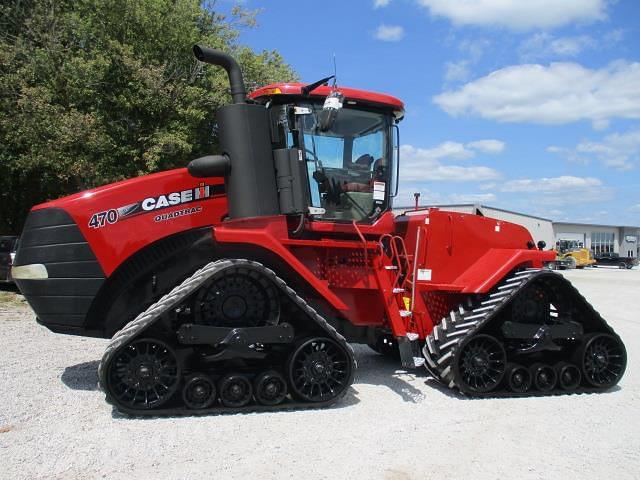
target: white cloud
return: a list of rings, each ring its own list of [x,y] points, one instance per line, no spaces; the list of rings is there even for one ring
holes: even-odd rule
[[[387,6],[390,4],[391,0],[374,0],[374,9],[382,8]]]
[[[624,31],[621,29],[616,29],[609,32],[603,36],[603,41],[608,44],[614,44],[619,42],[623,40],[624,35]]]
[[[577,145],[576,150],[579,154],[593,155],[601,161],[605,166],[621,170],[628,170],[633,169],[640,155],[640,127],[629,132],[621,134],[615,133],[608,135],[600,142],[584,141]]]
[[[420,192],[419,203],[420,206],[429,206],[451,204],[460,204],[477,203],[486,204],[496,202],[497,198],[495,194],[491,193],[461,193],[445,194],[434,192],[424,188],[424,184],[416,183],[409,183],[401,185],[399,193],[394,202],[394,207],[405,207],[412,208],[415,204],[414,192]]]
[[[622,40],[623,34],[622,30],[614,30],[600,36],[597,40],[587,35],[560,37],[556,37],[547,32],[540,32],[533,35],[526,39],[520,44],[519,51],[521,60],[527,62],[548,58],[569,57],[575,57],[586,50],[600,50],[611,47],[618,43]]]
[[[575,148],[569,148],[553,146],[548,147],[547,151],[565,156],[571,162],[583,164],[588,164],[591,159],[595,158],[601,162],[605,166],[619,170],[632,170],[636,165],[640,156],[640,128],[636,128],[626,133],[615,133],[605,136],[600,142],[588,140],[584,140],[578,144]]]
[[[404,36],[404,29],[402,26],[381,24],[378,28],[375,33],[375,38],[379,40],[386,41],[397,41],[401,40]]]
[[[576,153],[575,149],[571,149],[563,147],[554,146],[550,146],[546,148],[547,152],[551,153],[558,154],[565,157],[569,162],[578,164],[583,165],[589,165],[589,158],[580,155]]]
[[[559,176],[561,177],[530,179],[523,179],[507,181],[502,186],[500,191],[507,192],[547,193],[552,193],[569,190],[581,189],[591,187],[599,187],[603,183],[598,179],[591,177]]]
[[[449,195],[448,199],[450,203],[487,203],[496,201],[497,198],[495,194],[491,193],[479,193],[475,194],[471,193],[472,194],[453,194]]]
[[[502,153],[505,148],[505,143],[501,141],[493,139],[485,139],[471,142],[467,144],[467,147],[477,150],[481,152],[491,154],[495,154]]]
[[[534,35],[523,41],[519,49],[520,55],[523,60],[528,61],[552,57],[575,57],[584,50],[588,48],[593,48],[598,45],[593,38],[587,35],[576,36],[572,37],[555,37],[545,31]]]
[[[607,0],[537,0],[533,1],[519,0],[419,0],[420,4],[429,9],[432,15],[447,18],[457,25],[498,26],[517,31],[524,31],[538,28],[547,29],[561,26],[576,22],[587,23],[606,19]]]
[[[592,70],[575,63],[553,63],[548,66],[529,64],[506,67],[462,86],[457,90],[444,92],[434,97],[433,101],[450,115],[471,114],[502,122],[529,122],[547,124],[560,124],[584,120],[590,120],[595,129],[606,127],[610,119],[615,117],[631,119],[640,118],[640,64],[618,61],[598,70]]]
[[[460,82],[468,80],[471,74],[469,66],[469,61],[463,60],[458,62],[447,62],[445,65],[445,72],[444,79],[446,83]]]
[[[517,194],[517,201],[524,203],[530,207],[543,206],[556,208],[563,206],[606,201],[612,199],[612,189],[605,187],[599,179],[591,177],[559,176],[559,177],[511,180],[503,183],[500,188],[501,192]]]
[[[446,141],[432,148],[426,149],[415,149],[410,151],[419,151],[422,157],[432,161],[449,158],[452,159],[468,159],[474,157],[474,152],[466,148],[462,143],[450,141]],[[414,147],[406,146],[408,150]]]
[[[629,211],[633,212],[637,212],[640,213],[640,204],[638,204],[631,206],[629,209]]]
[[[465,166],[442,163],[444,159],[470,159],[476,154],[462,144],[455,142],[445,142],[431,149],[419,148],[404,144],[401,148],[401,168],[400,179],[404,182],[437,181],[468,182],[482,182],[496,180],[501,177],[501,173],[487,166]]]
[[[471,62],[474,63],[478,62],[484,55],[485,51],[491,46],[491,41],[485,38],[467,38],[459,42],[458,48],[460,51],[468,55]]]

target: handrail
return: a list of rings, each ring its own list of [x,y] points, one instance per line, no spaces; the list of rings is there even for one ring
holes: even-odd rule
[[[368,268],[369,262],[368,264],[367,244],[366,240],[359,228],[355,220],[353,220],[352,223],[359,237],[363,244],[364,258],[365,269],[366,268]]]

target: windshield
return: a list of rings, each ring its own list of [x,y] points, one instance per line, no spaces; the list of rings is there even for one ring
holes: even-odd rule
[[[321,109],[320,104],[307,105],[313,110],[312,114],[299,116],[300,128],[307,166],[311,204],[318,209],[315,215],[325,219],[366,221],[374,219],[387,207],[390,178],[390,137],[391,121],[389,115],[371,111],[351,108],[344,108],[340,110],[335,121],[330,130],[323,132],[317,127],[317,114]]]

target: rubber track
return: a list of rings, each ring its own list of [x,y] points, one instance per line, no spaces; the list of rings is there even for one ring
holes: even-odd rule
[[[107,347],[98,367],[99,384],[106,397],[106,401],[122,413],[135,416],[201,415],[215,413],[244,413],[330,407],[341,399],[347,392],[353,380],[355,370],[357,366],[352,347],[325,319],[280,278],[271,270],[260,263],[244,259],[225,259],[209,263],[181,283],[140,314],[116,333]],[[267,406],[255,404],[239,408],[219,406],[203,409],[190,409],[184,406],[170,409],[160,409],[141,410],[122,407],[110,394],[107,388],[106,367],[119,351],[139,336],[164,314],[194,292],[216,274],[227,268],[236,266],[246,266],[259,270],[277,286],[287,297],[307,314],[309,320],[313,321],[324,331],[325,335],[342,345],[352,362],[352,372],[347,388],[335,398],[322,402],[296,402],[286,400],[277,406]],[[174,395],[180,395],[178,390]]]
[[[426,360],[425,367],[430,375],[440,383],[467,396],[484,398],[542,396],[577,393],[588,393],[605,391],[606,389],[585,387],[581,386],[573,390],[556,389],[544,392],[531,389],[523,394],[505,390],[501,383],[497,389],[486,393],[466,392],[456,382],[454,365],[463,342],[477,334],[516,296],[529,284],[536,279],[544,276],[555,275],[560,278],[575,296],[576,301],[582,301],[602,323],[602,330],[615,335],[613,330],[570,282],[560,275],[545,269],[528,269],[517,272],[503,280],[491,293],[486,295],[472,308],[471,301],[465,306],[461,305],[442,320],[426,339],[422,352]]]

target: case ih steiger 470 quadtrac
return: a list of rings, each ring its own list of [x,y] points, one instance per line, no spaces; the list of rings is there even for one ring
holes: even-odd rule
[[[398,181],[398,123],[403,115],[403,103],[394,97],[353,89],[326,86],[328,78],[310,85],[278,84],[258,89],[247,98],[240,68],[230,55],[198,46],[193,48],[198,59],[227,69],[233,102],[216,112],[222,155],[194,159],[187,169],[167,171],[101,187],[34,207],[27,218],[12,274],[40,321],[53,332],[112,338],[99,366],[99,381],[109,403],[129,414],[167,414],[330,406],[345,394],[353,380],[356,363],[349,342],[370,344],[377,352],[398,357],[405,368],[425,367],[442,384],[471,396],[533,395],[550,393],[599,391],[615,385],[624,373],[627,355],[621,339],[565,278],[541,267],[556,255],[541,250],[523,227],[494,219],[430,209],[394,217],[390,209]]]

